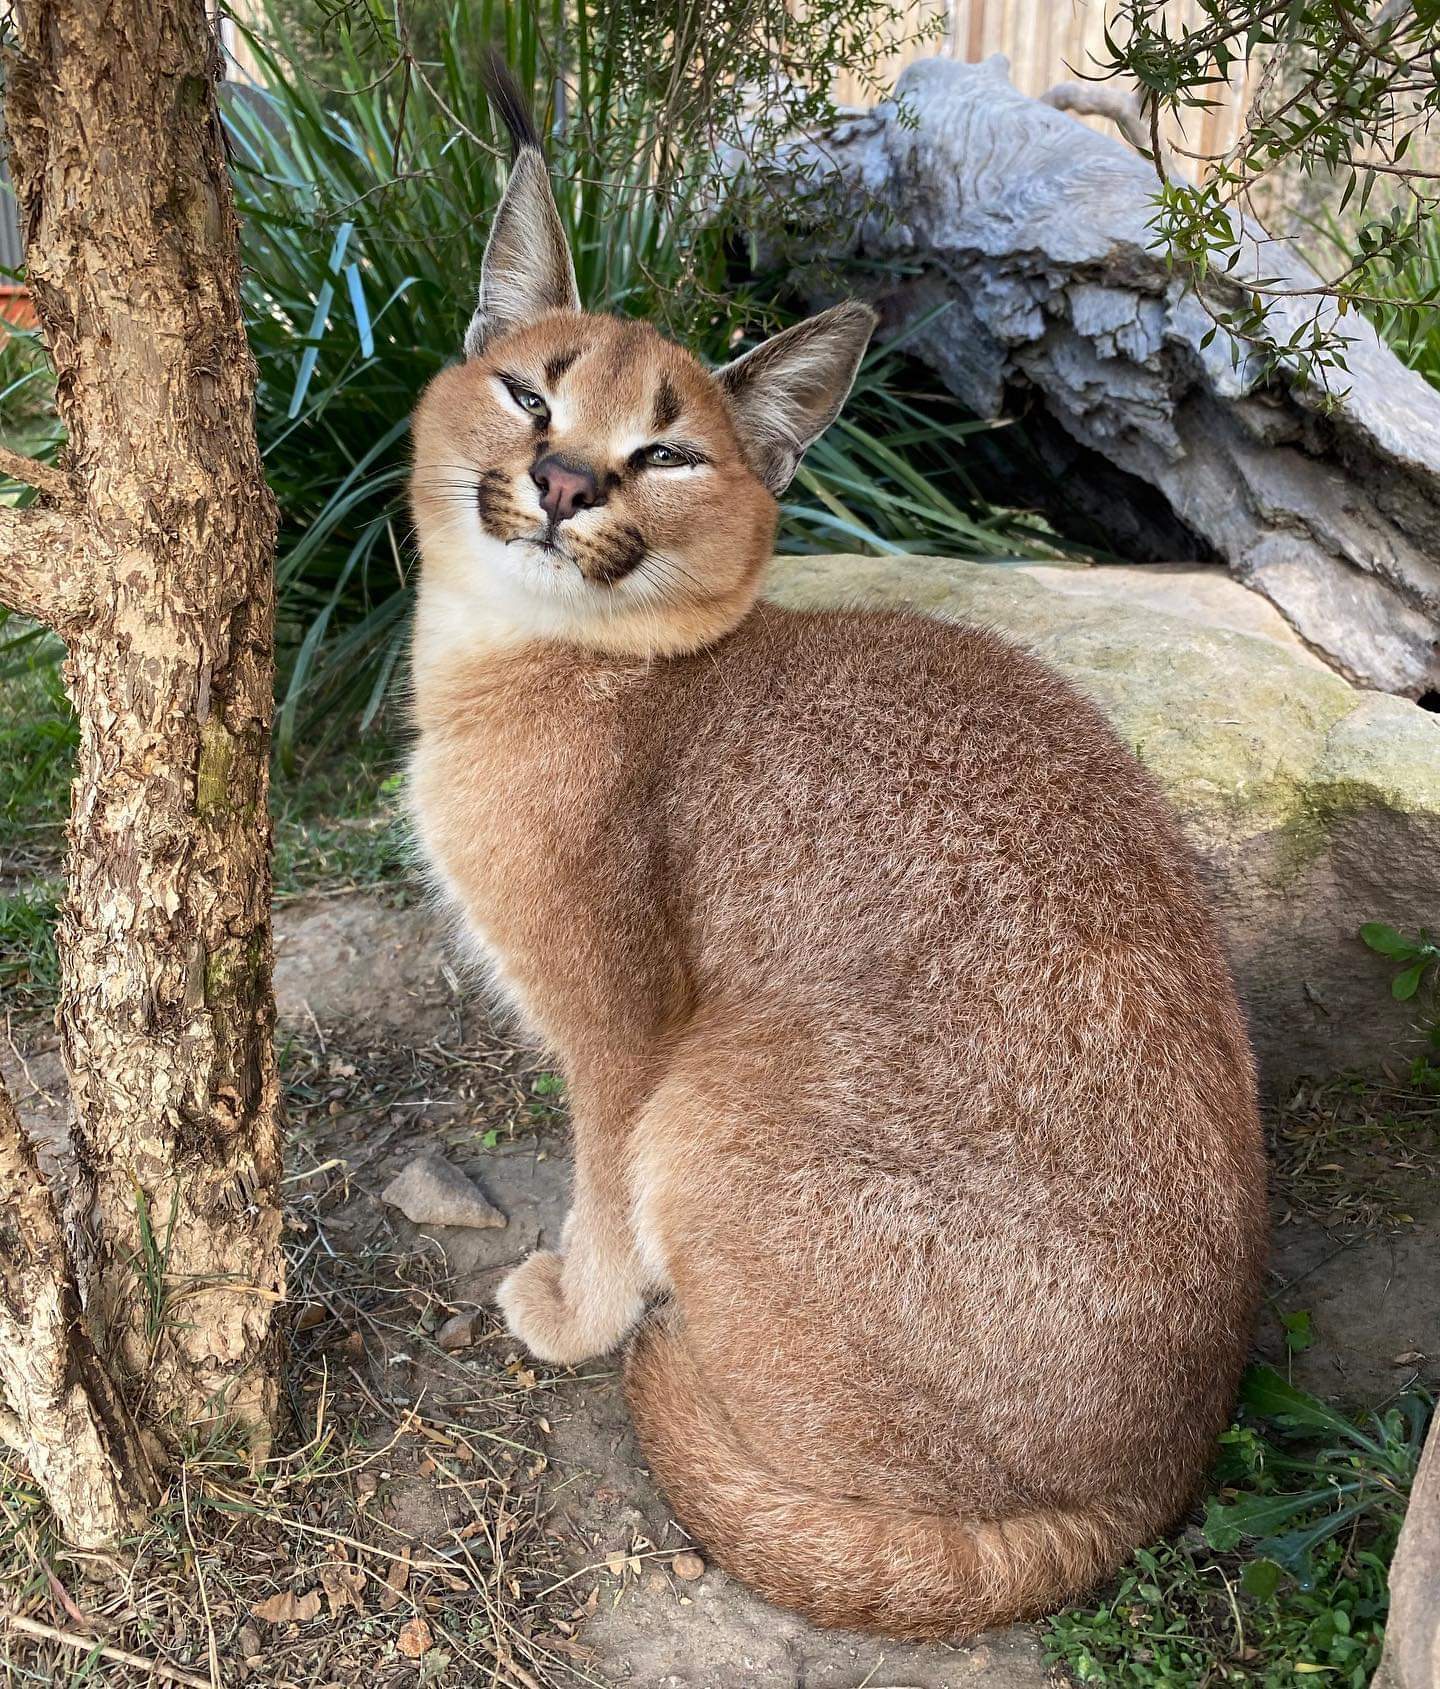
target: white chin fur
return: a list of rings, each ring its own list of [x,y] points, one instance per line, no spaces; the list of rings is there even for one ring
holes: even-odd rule
[[[610,587],[588,582],[575,562],[529,541],[504,542],[484,532],[477,511],[466,509],[440,520],[422,523],[420,537],[425,563],[417,616],[417,645],[437,651],[444,647],[510,643],[536,638],[584,638],[585,632],[626,612],[654,608],[657,598],[656,583],[646,580],[644,566]]]

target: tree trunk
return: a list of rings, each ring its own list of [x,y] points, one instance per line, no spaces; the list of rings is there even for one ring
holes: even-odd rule
[[[1415,1479],[1407,1511],[1389,1573],[1390,1607],[1387,1621],[1383,1656],[1371,1689],[1433,1689],[1440,1680],[1440,1428],[1439,1419],[1430,1430]]]
[[[82,1315],[57,1213],[8,1095],[0,1087],[0,1393],[11,1405],[3,1428],[7,1438],[22,1444],[41,1489],[65,1502],[69,1533],[84,1543],[105,1543],[144,1523],[140,1510],[154,1496],[155,1484],[148,1457],[129,1412],[93,1346]]]
[[[276,1312],[284,1293],[279,1204],[281,1106],[272,1043],[268,766],[273,687],[273,513],[253,429],[254,371],[241,316],[237,233],[215,96],[220,58],[202,0],[22,0],[5,91],[11,169],[24,218],[28,277],[57,376],[57,404],[70,436],[64,473],[8,463],[50,502],[0,514],[0,600],[52,626],[67,642],[66,682],[81,728],[69,834],[68,894],[58,930],[63,975],[59,1022],[72,1091],[75,1151],[66,1210],[74,1279],[91,1341],[120,1398],[173,1445],[192,1428],[231,1425],[251,1447],[265,1444],[276,1399]],[[83,1514],[69,1479],[49,1483],[52,1502],[73,1531]],[[50,1320],[46,1341],[76,1350],[82,1326],[71,1316]],[[48,1423],[32,1414],[26,1427],[40,1474]],[[15,1238],[0,1239],[15,1276]],[[111,1469],[128,1467],[112,1445]]]

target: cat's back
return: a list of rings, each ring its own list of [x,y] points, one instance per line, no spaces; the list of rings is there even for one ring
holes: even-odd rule
[[[1255,1160],[1253,1073],[1247,1036],[1223,952],[1190,857],[1158,787],[1089,701],[1046,665],[989,631],[899,614],[801,614],[765,607],[684,678],[670,758],[667,849],[701,995],[744,1011],[754,1025],[772,1004],[774,1036],[793,1043],[797,1061],[850,1089],[876,1139],[915,1142],[919,1119],[947,1139],[958,1099],[1003,1131],[1002,1172],[1031,1133],[1061,1192],[1081,1170],[1157,1154],[1190,1163],[1212,1154]]]
[[[941,1422],[956,1402],[984,1397],[986,1433],[1026,1472],[1065,1467],[1081,1412],[1065,1396],[1082,1370],[1094,1379],[1083,1414],[1090,1455],[1125,1471],[1135,1441],[1168,1435],[1173,1399],[1136,1409],[1126,1380],[1191,1372],[1200,1443],[1214,1434],[1243,1345],[1264,1249],[1264,1174],[1249,1045],[1218,936],[1206,912],[1193,865],[1158,787],[1089,701],[1046,665],[989,631],[900,614],[799,614],[764,608],[684,680],[668,822],[700,1000],[715,1006],[704,1028],[705,1109],[685,1117],[703,1165],[725,1165],[734,1204],[705,1189],[752,1258],[781,1263],[848,1345],[850,1429],[887,1395],[895,1348],[867,1349],[867,1334],[904,1327],[899,1413],[923,1400]],[[1036,1380],[1053,1372],[1055,1400],[1036,1425]],[[938,1447],[925,1456],[939,1470],[954,1454]]]
[[[820,884],[857,937],[939,932],[963,917],[987,913],[989,944],[1002,946],[1009,926],[1052,941],[1169,942],[1188,950],[1187,933],[1218,950],[1199,895],[1193,865],[1158,786],[1090,701],[1048,665],[988,629],[895,612],[796,612],[762,605],[722,646],[684,661],[673,736],[664,753],[674,769],[675,848],[691,853],[692,869],[718,886],[738,859],[752,869],[735,888],[740,895],[794,897],[806,883]]]

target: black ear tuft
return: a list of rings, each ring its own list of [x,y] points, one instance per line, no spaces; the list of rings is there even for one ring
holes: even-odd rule
[[[512,145],[512,162],[523,147],[531,147],[543,152],[542,138],[534,123],[526,96],[521,90],[504,58],[493,47],[485,56],[482,78],[489,101],[509,133]]]
[[[502,58],[491,52],[483,75],[490,100],[511,136],[514,151],[509,179],[494,219],[483,262],[479,298],[463,342],[466,356],[477,357],[488,340],[513,330],[550,311],[580,309],[573,263],[546,169],[540,138],[523,94]]]

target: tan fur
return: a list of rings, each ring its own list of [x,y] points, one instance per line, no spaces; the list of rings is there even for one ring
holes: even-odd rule
[[[543,1359],[576,1363],[631,1341],[627,1382],[644,1449],[681,1520],[733,1574],[817,1621],[908,1636],[957,1635],[1057,1605],[1182,1512],[1207,1469],[1247,1348],[1264,1253],[1263,1166],[1246,1032],[1190,862],[1155,787],[1089,703],[1038,662],[987,633],[894,614],[797,615],[754,603],[777,509],[719,384],[681,351],[637,325],[551,311],[435,380],[417,412],[414,504],[424,558],[416,633],[413,798],[421,845],[503,993],[564,1067],[575,1135],[575,1202],[559,1245],[512,1272],[499,1297],[513,1331]],[[554,402],[548,446],[611,467],[646,437],[664,381],[680,398],[675,433],[705,449],[703,471],[632,479],[602,508],[579,513],[568,556],[529,547],[538,508],[527,478],[536,436],[494,378],[503,367]],[[642,532],[648,561],[609,588],[595,571],[620,524]],[[476,514],[481,477],[496,469],[485,521]]]

